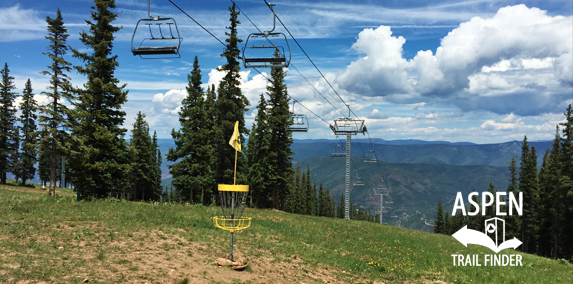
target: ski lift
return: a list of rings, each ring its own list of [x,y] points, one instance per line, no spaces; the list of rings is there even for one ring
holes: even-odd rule
[[[370,150],[366,152],[363,159],[364,162],[369,162],[373,163],[377,162],[377,158],[375,153],[374,150]]]
[[[346,150],[345,146],[341,143],[339,142],[338,135],[336,138],[336,143],[332,151],[331,157],[346,157]]]
[[[292,132],[308,132],[309,127],[309,123],[307,118],[306,115],[300,114],[296,114],[294,111],[294,107],[295,103],[293,100],[293,111],[291,114],[291,118],[292,124],[287,127],[287,131]]]
[[[291,54],[287,39],[284,33],[274,32],[276,25],[276,15],[274,11],[274,4],[268,4],[273,14],[273,29],[262,33],[253,33],[248,36],[243,49],[242,56],[245,69],[246,68],[265,68],[269,67],[274,68],[281,68],[290,66]],[[284,41],[284,46],[279,44]]]
[[[364,185],[364,183],[363,183],[357,173],[356,176],[356,180],[354,184],[352,185],[355,187],[363,187]]]
[[[179,52],[182,40],[179,33],[176,22],[173,18],[162,18],[158,16],[151,16],[150,11],[150,0],[148,0],[148,11],[149,19],[141,19],[137,22],[131,42],[131,50],[134,56],[139,56],[144,59],[155,59],[180,58],[181,56]],[[136,46],[133,45],[137,35],[138,39],[142,38],[141,42]],[[149,34],[147,36],[147,30],[149,30]]]

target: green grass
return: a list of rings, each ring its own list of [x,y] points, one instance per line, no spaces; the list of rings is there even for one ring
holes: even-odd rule
[[[115,282],[121,282],[126,272],[135,273],[144,278],[152,276],[140,266],[141,258],[130,260],[117,256],[130,254],[149,243],[148,235],[163,243],[176,236],[182,241],[158,245],[159,253],[168,254],[174,249],[185,246],[185,242],[203,245],[198,249],[223,254],[228,251],[228,234],[214,227],[211,218],[221,213],[220,207],[170,204],[157,204],[109,201],[77,202],[72,194],[50,198],[45,194],[29,193],[3,189],[0,185],[0,283],[9,279],[24,280],[37,280],[75,283],[77,271],[94,279],[98,274],[91,268],[97,266],[112,272],[123,267],[126,271],[116,274]],[[298,215],[269,210],[246,209],[244,216],[253,217],[251,228],[235,233],[235,247],[249,259],[271,256],[272,262],[285,263],[300,262],[310,269],[326,270],[343,282],[371,283],[378,280],[387,283],[419,282],[439,280],[451,283],[573,283],[573,264],[507,250],[500,253],[523,254],[523,267],[453,267],[451,254],[493,254],[488,249],[470,244],[467,249],[452,237],[374,223]],[[119,240],[132,240],[136,247],[114,245]],[[198,260],[206,265],[212,260]],[[301,270],[296,273],[304,274],[310,271]]]

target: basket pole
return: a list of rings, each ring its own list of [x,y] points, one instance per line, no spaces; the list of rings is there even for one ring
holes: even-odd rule
[[[233,258],[233,232],[231,232],[230,235],[230,249],[229,260],[234,261]]]

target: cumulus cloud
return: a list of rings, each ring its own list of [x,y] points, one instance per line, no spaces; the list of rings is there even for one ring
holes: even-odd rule
[[[164,94],[160,93],[154,95],[152,101],[154,104],[154,112],[159,113],[177,115],[180,109],[182,100],[187,96],[187,91],[184,89],[172,89]]]
[[[390,103],[436,102],[453,104],[465,111],[487,110],[499,114],[515,113],[522,115],[533,115],[553,111],[566,100],[570,100],[573,83],[573,34],[572,17],[550,16],[544,10],[518,5],[501,8],[492,18],[473,17],[470,21],[462,23],[443,38],[434,55],[432,51],[420,51],[409,61],[402,56],[402,48],[406,41],[403,37],[393,36],[390,27],[382,26],[375,29],[364,29],[352,47],[364,56],[356,60],[336,75],[334,82],[341,88],[358,96],[383,97]]]

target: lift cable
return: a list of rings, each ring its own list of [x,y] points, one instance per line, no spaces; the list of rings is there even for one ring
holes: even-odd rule
[[[208,30],[198,22],[185,12],[185,11],[170,0],[167,0],[183,13],[191,19],[208,33],[219,42],[224,46],[228,46],[225,44]],[[288,98],[289,97],[295,102],[299,103],[302,107],[306,109],[311,113],[313,114],[326,123],[330,126],[331,124],[321,117],[302,104],[291,96],[287,94]],[[268,81],[271,82],[269,78],[260,72],[258,69],[254,68],[254,69]]]
[[[326,78],[309,56],[296,39],[284,24],[280,18],[276,15],[277,20],[278,20],[298,46],[322,77],[327,83],[334,92],[345,105],[347,105],[347,104],[338,93],[331,84]],[[358,116],[349,108],[350,112],[356,117],[358,118]],[[263,1],[268,5],[269,9],[270,7],[269,3],[265,0]]]
[[[184,14],[192,20],[198,25],[202,28],[213,37],[223,45],[226,47],[227,45],[220,40],[208,30],[197,21],[188,14],[181,8],[173,2],[171,1],[173,0],[168,0],[168,1],[181,11]]]
[[[291,96],[287,93],[287,96],[300,105],[308,111],[320,119],[331,127],[331,124],[327,121],[321,117],[317,114],[312,111],[297,100]],[[269,82],[271,82],[271,80],[256,68],[253,68],[253,69],[266,79]]]
[[[315,91],[323,98],[337,111],[343,116],[346,116],[337,108],[319,91],[316,88],[294,65],[291,61],[289,67],[290,67],[294,68],[298,73]],[[245,16],[250,23],[261,33],[263,32],[257,27],[257,26],[241,9],[233,0],[229,0],[234,3],[243,16]],[[275,43],[272,42],[267,38],[266,39],[273,47]]]

